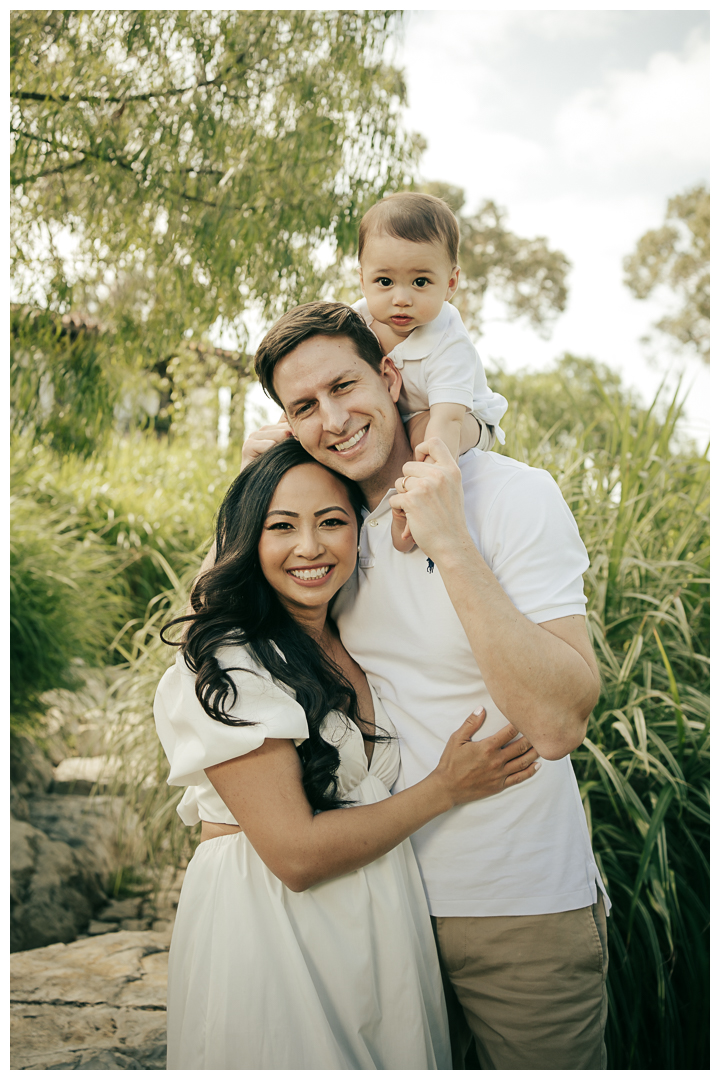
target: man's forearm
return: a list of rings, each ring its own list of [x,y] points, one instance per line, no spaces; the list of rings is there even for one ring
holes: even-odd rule
[[[472,542],[467,535],[435,562],[465,631],[491,697],[506,718],[528,737],[543,758],[558,759],[574,749],[584,738],[587,718],[598,699],[599,678],[582,616],[560,619],[547,624],[552,630],[533,623],[517,610]]]

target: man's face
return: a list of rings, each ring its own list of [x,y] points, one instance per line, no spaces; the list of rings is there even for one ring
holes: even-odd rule
[[[358,482],[370,479],[384,468],[393,450],[401,422],[396,406],[402,383],[399,372],[388,358],[383,359],[380,374],[359,357],[351,340],[345,337],[316,336],[308,339],[286,356],[275,366],[273,384],[294,433],[302,445],[317,461]]]

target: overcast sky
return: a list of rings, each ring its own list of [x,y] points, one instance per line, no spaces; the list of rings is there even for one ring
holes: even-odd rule
[[[688,401],[689,427],[700,440],[708,434],[710,420],[709,371],[689,357],[680,365],[670,349],[656,344],[650,357],[638,340],[664,310],[649,301],[636,301],[622,283],[622,259],[646,230],[661,225],[668,197],[709,178],[709,12],[693,11],[407,11],[404,34],[394,59],[405,71],[408,89],[407,127],[422,134],[428,145],[420,166],[424,179],[446,181],[465,188],[467,211],[489,197],[507,209],[509,227],[523,236],[545,236],[572,261],[569,304],[546,342],[522,325],[490,320],[478,344],[484,359],[501,361],[508,370],[545,367],[563,351],[592,356],[618,369],[649,401],[670,364],[694,381]],[[503,311],[489,304],[488,314],[497,318]]]

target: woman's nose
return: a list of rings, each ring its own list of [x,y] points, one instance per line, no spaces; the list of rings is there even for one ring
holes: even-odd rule
[[[296,554],[306,559],[311,560],[323,552],[324,546],[313,525],[309,524],[306,526],[298,529],[295,547]]]

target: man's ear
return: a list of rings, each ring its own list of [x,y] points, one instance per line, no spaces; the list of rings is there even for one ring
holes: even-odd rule
[[[459,266],[455,266],[452,271],[452,274],[449,280],[448,287],[445,299],[449,301],[457,290],[459,284],[460,270]]]
[[[380,370],[380,374],[388,387],[389,392],[393,402],[397,403],[402,387],[402,377],[400,372],[393,361],[389,356],[384,356],[381,362]]]

